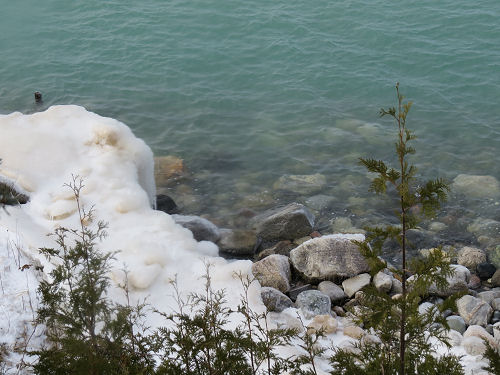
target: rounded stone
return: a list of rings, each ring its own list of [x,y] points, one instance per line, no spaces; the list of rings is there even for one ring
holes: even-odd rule
[[[342,282],[342,286],[345,292],[350,299],[354,294],[370,284],[371,277],[369,273],[364,273],[345,280]]]
[[[330,297],[332,304],[339,304],[347,298],[347,296],[342,288],[334,283],[330,281],[322,281],[322,282],[318,284],[318,290],[327,295]]]
[[[492,263],[484,262],[479,264],[478,263],[476,270],[478,277],[482,280],[487,280],[491,278],[495,273],[496,271],[496,267]]]
[[[335,333],[338,327],[338,321],[330,315],[326,314],[324,315],[316,315],[311,322],[307,327],[309,333],[313,333],[322,329],[324,333],[327,334]]]
[[[458,332],[461,334],[465,333],[466,328],[466,324],[464,319],[460,316],[453,315],[455,316],[450,316],[446,318],[446,320],[450,329]]]
[[[344,327],[343,331],[344,335],[351,337],[355,339],[360,339],[365,333],[363,329],[361,327],[353,325],[348,326]]]
[[[285,309],[293,306],[293,302],[285,295],[278,290],[274,288],[268,287],[262,287],[261,292],[261,296],[263,303],[266,307],[268,311],[282,312]]]
[[[297,308],[299,308],[307,319],[311,318],[317,315],[321,315],[330,314],[331,310],[331,304],[330,297],[317,290],[308,290],[301,293],[297,296],[296,303]]]
[[[255,278],[260,282],[261,286],[273,287],[284,293],[290,289],[290,285],[291,273],[289,261],[287,257],[282,255],[273,254],[257,262],[252,265],[252,272]]]
[[[486,348],[486,346],[481,338],[475,336],[471,336],[463,339],[461,344],[467,354],[475,356],[476,355],[481,355],[485,352]]]
[[[294,267],[303,278],[309,282],[328,280],[332,280],[354,276],[369,270],[368,264],[361,254],[357,245],[351,240],[363,240],[365,236],[358,234],[353,234],[349,235],[330,235],[312,239],[294,249],[290,253],[290,259]]]
[[[486,254],[483,250],[477,248],[471,247],[466,246],[461,249],[458,254],[458,258],[457,260],[458,264],[462,265],[473,271],[475,270],[478,264],[486,262],[487,259]]]

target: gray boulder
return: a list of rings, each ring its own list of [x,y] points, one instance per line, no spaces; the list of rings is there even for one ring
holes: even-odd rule
[[[322,281],[322,282],[318,284],[318,290],[326,295],[330,297],[331,302],[335,305],[339,304],[347,298],[347,296],[342,288],[334,283],[330,281]]]
[[[467,231],[473,234],[478,238],[484,236],[494,238],[498,238],[500,235],[500,222],[492,219],[478,217],[472,223],[467,226]]]
[[[461,316],[468,325],[479,325],[485,327],[491,317],[493,310],[489,304],[478,298],[468,295],[466,295],[457,300],[457,307],[459,315]]]
[[[369,273],[364,273],[345,280],[342,282],[342,286],[345,292],[350,299],[354,294],[370,284],[371,277]]]
[[[253,255],[255,251],[256,241],[256,235],[255,231],[250,230],[226,229],[220,229],[220,238],[218,244],[221,253],[236,256],[246,256]]]
[[[326,177],[321,174],[312,174],[310,175],[286,175],[282,176],[274,183],[273,188],[276,190],[282,190],[292,192],[296,194],[303,195],[310,195],[320,191],[326,186]]]
[[[491,305],[494,310],[500,311],[500,298],[497,298],[493,299],[494,300],[490,302]]]
[[[282,312],[285,309],[293,306],[293,302],[284,294],[278,290],[274,288],[270,287],[261,287],[261,296],[263,303],[266,307],[268,311]]]
[[[459,265],[451,265],[451,267],[454,271],[453,275],[448,277],[447,279],[449,286],[445,289],[438,289],[436,285],[432,285],[429,289],[429,294],[444,297],[450,296],[455,293],[466,290],[468,289],[468,285],[470,278],[470,271],[466,267]]]
[[[351,241],[352,239],[363,240],[365,236],[359,235],[330,235],[312,239],[306,242],[294,249],[290,252],[290,259],[294,267],[304,279],[312,281],[335,280],[341,278],[346,278],[355,276],[361,273],[369,271],[368,265],[366,261],[359,251],[358,246]]]
[[[477,265],[481,263],[486,262],[487,259],[486,254],[483,250],[477,248],[465,246],[459,251],[458,256],[457,263],[466,267],[470,270],[475,271]]]
[[[301,293],[297,296],[296,305],[303,313],[307,319],[312,318],[317,315],[325,315],[331,313],[331,304],[330,297],[324,294],[317,290],[308,290]]]
[[[460,316],[453,315],[446,318],[448,324],[450,328],[451,329],[456,331],[462,334],[465,332],[466,328],[466,324],[464,319]]]
[[[284,293],[285,292],[290,289],[290,285],[291,273],[289,261],[287,257],[282,255],[273,254],[257,262],[253,263],[252,268],[252,272],[255,278],[260,282],[261,286],[274,288]]]
[[[180,225],[190,230],[193,234],[194,239],[198,241],[206,241],[217,242],[220,238],[220,231],[218,227],[208,220],[198,216],[184,215],[176,215],[171,215],[175,222]]]
[[[478,293],[477,298],[479,298],[484,301],[490,305],[491,305],[494,299],[496,298],[500,298],[500,291],[496,291],[490,290],[491,291],[486,291]]]
[[[264,240],[282,240],[299,238],[307,235],[312,232],[314,224],[314,215],[303,205],[296,203],[291,203],[289,205],[279,208],[266,211],[256,216],[251,220],[251,224],[256,231],[258,236]]]

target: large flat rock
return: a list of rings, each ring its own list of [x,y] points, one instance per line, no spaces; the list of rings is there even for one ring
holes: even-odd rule
[[[352,234],[350,235],[330,235],[312,239],[306,242],[294,249],[290,252],[290,259],[294,267],[302,277],[309,281],[334,280],[348,278],[369,271],[368,265],[365,259],[361,254],[357,245],[352,240],[363,240],[364,236],[360,234]]]

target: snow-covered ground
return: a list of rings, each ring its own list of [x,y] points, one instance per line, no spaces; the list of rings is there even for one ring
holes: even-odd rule
[[[210,270],[214,289],[226,288],[228,304],[236,306],[243,290],[240,282],[233,277],[234,272],[250,273],[251,261],[227,261],[217,256],[219,250],[213,243],[195,241],[190,231],[177,225],[169,215],[153,209],[155,194],[152,152],[143,141],[135,137],[127,126],[111,118],[105,118],[77,106],[54,106],[44,112],[27,115],[16,113],[0,116],[0,178],[14,184],[18,190],[26,192],[30,199],[27,204],[0,211],[0,341],[10,347],[28,345],[35,347],[43,342],[43,328],[31,325],[37,305],[36,289],[38,278],[44,276],[34,268],[41,264],[46,272],[52,266],[37,252],[40,247],[54,247],[53,239],[46,236],[59,226],[77,228],[79,223],[72,191],[66,185],[76,175],[81,177],[85,186],[81,193],[81,201],[88,208],[94,206],[96,219],[109,223],[108,235],[100,246],[103,250],[118,251],[112,277],[117,284],[123,282],[125,267],[128,271],[132,299],[140,301],[145,298],[156,309],[167,312],[175,308],[172,287],[169,282],[175,277],[184,293],[202,290],[206,261],[214,265]],[[258,283],[253,283],[250,292],[250,301],[255,309],[263,310]],[[480,357],[464,356],[463,361],[469,373],[479,374]],[[327,338],[342,346],[348,339],[340,331]],[[285,311],[281,316],[275,314],[276,321],[286,321],[293,318],[295,311]],[[149,325],[154,326],[160,323],[160,316],[152,314],[148,318]],[[123,298],[118,288],[112,292],[115,299]],[[453,349],[456,354],[466,355],[460,346]],[[18,355],[13,355],[11,366],[22,358]],[[319,366],[327,371],[326,361]],[[10,368],[8,373],[16,373],[16,368]]]

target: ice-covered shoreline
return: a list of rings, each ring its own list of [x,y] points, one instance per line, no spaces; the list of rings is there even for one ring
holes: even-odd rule
[[[123,281],[123,268],[128,269],[133,299],[140,301],[146,297],[151,305],[160,310],[168,312],[175,308],[171,295],[170,280],[176,277],[185,292],[200,290],[207,260],[213,265],[211,273],[214,289],[226,288],[228,304],[236,307],[242,291],[241,283],[233,277],[234,272],[250,273],[251,261],[229,261],[219,257],[217,246],[210,242],[197,242],[190,231],[176,224],[170,215],[152,209],[155,199],[155,189],[152,152],[143,141],[135,137],[127,126],[113,119],[102,117],[77,106],[54,106],[44,112],[27,115],[16,113],[0,116],[0,146],[1,154],[0,175],[31,196],[27,204],[10,208],[0,214],[1,259],[3,264],[4,296],[2,300],[2,311],[11,317],[1,328],[4,337],[12,344],[21,335],[33,313],[24,304],[24,296],[29,296],[32,305],[36,306],[35,292],[37,273],[34,267],[18,270],[26,262],[50,268],[51,264],[37,253],[38,247],[55,245],[46,235],[59,226],[74,227],[78,225],[75,202],[71,191],[66,185],[75,174],[83,178],[82,203],[88,207],[95,206],[96,219],[109,223],[108,236],[100,245],[101,250],[118,251],[112,277],[117,284]],[[258,310],[263,308],[259,286],[255,283],[251,290],[250,301]],[[337,344],[347,339],[340,332],[331,337]],[[466,356],[465,361],[471,371],[477,358]],[[43,336],[37,331],[33,344],[39,344]],[[151,314],[149,323],[154,326],[159,318]],[[26,287],[20,291],[18,284],[25,279]],[[12,244],[19,249],[17,261]],[[114,290],[113,297],[121,298],[118,290]],[[22,301],[19,310],[14,306],[19,303],[19,295]],[[465,354],[462,349],[456,348],[457,354]]]

